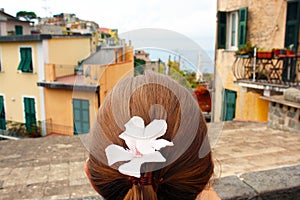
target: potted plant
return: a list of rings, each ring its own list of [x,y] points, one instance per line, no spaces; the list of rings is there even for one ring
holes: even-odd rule
[[[241,55],[242,56],[244,56],[253,57],[254,51],[255,46],[252,45],[250,41],[248,41],[244,46],[238,49],[235,53],[235,54],[237,57]]]
[[[264,59],[272,59],[273,57],[273,52],[271,51],[264,51],[263,48],[259,48],[257,52],[257,58]]]

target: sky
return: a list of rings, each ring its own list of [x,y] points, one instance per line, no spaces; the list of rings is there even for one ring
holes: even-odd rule
[[[48,17],[55,14],[66,13],[73,13],[79,18],[83,20],[88,20],[96,22],[100,27],[113,28],[117,28],[120,34],[138,29],[148,28],[165,29],[179,33],[189,38],[199,45],[209,57],[212,61],[214,57],[216,17],[216,0],[211,1],[191,0],[178,1],[170,0],[150,0],[146,1],[138,0],[114,0],[108,1],[88,0],[15,0],[0,0],[0,8],[4,8],[4,11],[9,14],[15,16],[18,11],[33,11],[40,17]]]

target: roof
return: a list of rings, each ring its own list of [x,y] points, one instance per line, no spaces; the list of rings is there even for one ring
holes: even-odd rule
[[[90,38],[91,36],[90,34],[82,35],[59,35],[41,34],[34,34],[30,35],[20,35],[4,36],[0,36],[0,42],[12,42],[37,41],[41,41],[46,39],[59,38]]]
[[[79,75],[71,75],[69,76],[60,77],[54,82],[38,82],[37,85],[43,87],[55,89],[75,90],[78,91],[94,92],[98,92],[100,88],[100,86],[98,85],[93,85],[85,84],[83,81],[84,77]]]
[[[3,17],[1,17],[1,15],[3,15],[7,17],[8,18],[4,20],[6,21],[15,21],[25,23],[30,23],[30,21],[24,21],[20,20],[17,18],[4,12],[5,11],[0,10],[0,14],[0,19],[3,19]]]

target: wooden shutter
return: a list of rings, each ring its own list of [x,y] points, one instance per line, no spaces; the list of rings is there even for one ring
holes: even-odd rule
[[[23,69],[24,72],[31,72],[33,71],[32,64],[32,53],[31,48],[24,48],[26,56],[26,57]]]
[[[246,43],[247,29],[247,13],[248,9],[246,8],[243,8],[239,9],[239,16],[238,33],[238,48],[239,48],[243,47]]]
[[[292,44],[294,45],[294,49],[297,50],[299,45],[298,42],[299,31],[300,11],[300,5],[299,1],[294,1],[292,2],[288,2],[287,5],[286,25],[285,40],[285,47],[287,47]]]
[[[19,70],[23,71],[24,64],[26,59],[26,50],[24,48],[20,48],[20,54],[21,60],[19,64],[18,69]]]
[[[77,134],[88,133],[90,128],[89,111],[89,101],[87,100],[73,99],[73,112],[74,130],[74,134]]]
[[[218,31],[217,29],[218,33],[218,49],[225,49],[226,47],[226,34],[227,30],[226,29],[227,17],[227,13],[225,12],[219,11],[218,14]]]
[[[225,89],[224,94],[223,92],[224,97],[223,104],[223,113],[222,115],[223,121],[230,121],[234,119],[235,117],[236,103],[236,99],[237,95],[235,91],[233,91]]]
[[[23,72],[29,72],[29,73],[33,72],[32,57],[32,52],[31,48],[26,47],[28,48],[20,48],[21,61],[20,62],[18,68],[18,70],[21,70]]]
[[[4,100],[3,96],[0,96],[0,129],[5,130],[6,130],[6,124],[5,113],[4,104]]]
[[[36,126],[36,117],[35,104],[35,100],[32,98],[24,98],[25,122],[25,124],[27,132],[31,132]]]

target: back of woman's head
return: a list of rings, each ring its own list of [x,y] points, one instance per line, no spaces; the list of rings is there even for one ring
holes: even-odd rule
[[[153,73],[147,73],[146,75],[130,78],[123,81],[116,85],[106,98],[100,108],[90,141],[90,147],[88,147],[90,154],[86,167],[86,171],[95,190],[107,200],[126,199],[126,200],[179,199],[196,199],[197,195],[203,190],[208,183],[213,173],[213,163],[207,137],[207,129],[205,121],[196,101],[187,89],[184,88],[174,81],[166,76]],[[146,125],[155,119],[164,119],[167,124],[167,129],[165,134],[161,138],[173,142],[175,146],[169,146],[159,150],[167,162],[158,163],[144,163],[141,167],[141,178],[136,178],[119,172],[117,167],[121,165],[109,166],[105,154],[105,149],[109,144],[113,144],[128,148],[126,144],[119,136],[124,130],[124,125],[134,116],[138,116],[142,118]]]

